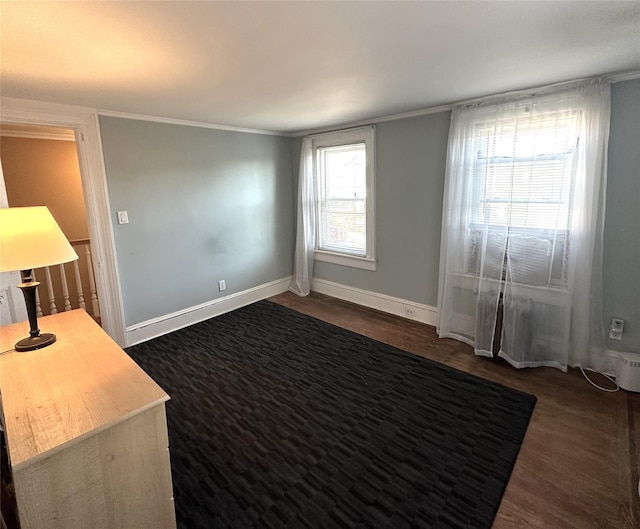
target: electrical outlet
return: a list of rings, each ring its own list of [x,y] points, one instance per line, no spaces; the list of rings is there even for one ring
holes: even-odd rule
[[[226,284],[225,280],[221,280],[218,282],[219,290],[220,291],[224,291],[226,288]]]
[[[622,340],[623,331],[624,325],[624,320],[617,318],[613,318],[611,322],[609,337],[611,339],[618,340]]]
[[[416,312],[414,308],[410,306],[405,306],[405,315],[410,317],[414,317],[416,316]]]

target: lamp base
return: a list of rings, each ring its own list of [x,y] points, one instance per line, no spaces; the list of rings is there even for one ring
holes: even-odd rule
[[[19,341],[15,344],[15,350],[19,352],[29,351],[38,349],[43,348],[50,345],[56,341],[56,335],[51,333],[43,333],[37,336],[31,336],[23,339]]]

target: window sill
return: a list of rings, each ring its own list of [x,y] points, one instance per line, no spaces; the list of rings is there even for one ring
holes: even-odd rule
[[[371,258],[354,256],[329,252],[321,250],[316,250],[314,254],[314,259],[318,261],[326,262],[343,266],[347,266],[372,271],[376,271],[376,260]]]
[[[570,292],[567,287],[557,286],[542,286],[530,285],[519,283],[511,283],[512,291],[516,297],[526,296],[533,301],[558,306],[567,306]],[[477,295],[481,278],[479,276],[465,273],[451,273],[450,275],[454,282],[455,287],[471,291]],[[485,288],[491,289],[496,292],[503,288],[504,281],[500,280],[486,278],[482,278]]]

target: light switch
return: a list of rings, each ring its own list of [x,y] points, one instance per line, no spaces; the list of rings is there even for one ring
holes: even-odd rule
[[[118,224],[128,224],[129,222],[128,216],[128,212],[126,211],[119,211],[117,212],[118,220]]]

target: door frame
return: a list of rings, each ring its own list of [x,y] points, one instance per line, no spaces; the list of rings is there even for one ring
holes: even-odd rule
[[[87,217],[87,221],[93,256],[94,272],[99,299],[102,327],[121,347],[126,346],[126,332],[119,274],[117,263],[115,243],[108,192],[97,110],[89,108],[2,97],[0,101],[0,122],[25,125],[46,125],[74,129]]]

